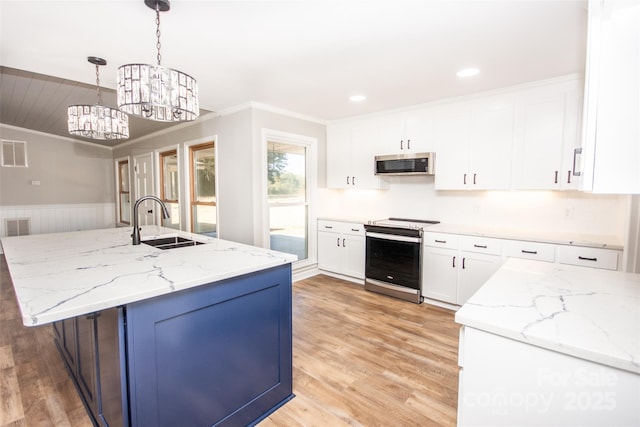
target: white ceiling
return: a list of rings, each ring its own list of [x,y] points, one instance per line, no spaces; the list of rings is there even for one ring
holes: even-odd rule
[[[329,120],[399,107],[572,73],[582,73],[584,69],[586,25],[586,0],[437,0],[407,1],[401,0],[371,1],[339,0],[257,1],[173,0],[170,11],[161,13],[162,64],[191,74],[199,83],[201,109],[216,111],[250,101],[257,101],[320,119]],[[108,65],[101,68],[101,86],[114,89],[117,66],[133,62],[156,63],[155,13],[140,0],[86,0],[64,1],[0,0],[0,65],[68,80],[95,85],[94,67],[85,60],[90,55],[107,59]],[[455,71],[466,66],[478,66],[482,73],[467,80],[456,78]],[[349,102],[348,96],[356,93],[368,96],[364,103]]]

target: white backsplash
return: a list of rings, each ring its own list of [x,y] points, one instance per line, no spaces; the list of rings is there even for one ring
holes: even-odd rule
[[[323,189],[319,190],[318,217],[324,217],[367,220],[385,218],[389,216],[438,220],[444,223],[474,225],[537,232],[553,232],[580,233],[594,235],[617,236],[622,244],[626,239],[630,196],[606,195],[596,195],[574,191],[434,191],[433,177],[399,177],[390,179],[390,188],[386,190],[333,190]]]

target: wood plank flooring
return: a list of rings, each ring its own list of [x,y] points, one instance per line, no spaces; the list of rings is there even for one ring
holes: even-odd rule
[[[262,427],[288,426],[454,426],[456,422],[458,371],[457,363],[458,327],[453,320],[453,312],[425,304],[417,305],[365,291],[362,286],[323,275],[293,283],[293,387],[296,397],[258,425]],[[25,328],[22,323],[3,255],[0,260],[0,427],[35,426],[91,426],[90,422],[54,345],[51,327]]]

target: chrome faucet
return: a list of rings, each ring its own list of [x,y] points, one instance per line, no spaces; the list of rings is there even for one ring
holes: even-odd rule
[[[138,210],[140,203],[146,200],[153,200],[157,202],[161,206],[162,210],[162,218],[165,219],[171,218],[169,212],[166,206],[162,200],[155,196],[148,195],[140,198],[135,202],[134,209],[133,225],[132,242],[133,245],[140,245],[141,241],[140,234],[140,228],[138,222]]]

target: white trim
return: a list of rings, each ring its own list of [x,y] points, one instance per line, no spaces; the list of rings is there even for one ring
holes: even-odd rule
[[[158,172],[158,179],[154,181],[154,187],[157,195],[160,197],[162,193],[160,186],[160,178],[164,172],[160,166],[160,154],[166,152],[175,150],[176,152],[178,172],[178,206],[180,211],[182,210],[182,190],[181,185],[183,180],[181,159],[182,155],[180,148],[180,144],[174,144],[159,148],[154,150],[154,159]],[[180,213],[179,229],[184,231],[183,220],[183,215]],[[163,222],[160,219],[160,224]]]
[[[483,97],[499,95],[516,91],[520,91],[553,84],[557,84],[574,81],[580,81],[584,80],[584,75],[577,73],[541,80],[533,81],[515,85],[464,95],[444,98],[423,103],[410,105],[397,108],[378,111],[366,114],[345,117],[326,121],[325,124],[330,125],[347,122],[355,120],[373,118],[390,114],[409,112],[413,110],[433,108],[449,104],[468,100],[471,101]]]
[[[256,109],[294,118],[319,124],[326,125],[328,121],[322,119],[274,106],[254,101],[250,101],[248,102],[229,107],[218,111],[218,116],[223,116],[232,114],[249,109]]]
[[[275,130],[262,127],[261,134],[260,161],[259,167],[261,175],[257,178],[260,183],[259,204],[261,211],[262,224],[254,224],[254,241],[258,236],[259,244],[263,247],[269,248],[269,211],[267,191],[268,186],[267,179],[267,156],[268,142],[277,142],[306,147],[306,167],[307,213],[307,259],[295,262],[293,267],[298,269],[307,267],[317,263],[317,223],[315,206],[317,202],[317,152],[318,140],[314,137]]]
[[[96,143],[94,143],[57,135],[29,129],[0,123],[0,128],[6,128],[33,134],[61,140],[67,142],[77,143],[99,148],[110,150],[112,151],[115,146],[108,146]]]
[[[183,143],[183,162],[183,176],[185,184],[184,209],[183,208],[185,226],[184,231],[193,232],[191,228],[191,189],[190,170],[191,166],[190,161],[190,148],[193,146],[213,142],[214,148],[215,187],[216,205],[216,234],[219,239],[221,235],[220,232],[219,209],[220,200],[219,191],[219,169],[218,164],[219,160],[218,149],[218,134],[213,135],[192,140]]]
[[[114,148],[122,148],[151,138],[155,138],[161,135],[169,133],[183,129],[195,124],[198,124],[204,121],[207,121],[219,117],[219,114],[215,112],[211,112],[201,116],[195,121],[184,122],[140,137],[119,144],[114,146]]]
[[[132,179],[131,181],[132,173],[132,162],[130,156],[126,156],[114,159],[114,170],[115,188],[114,186],[115,200],[116,198],[115,205],[116,210],[115,212],[116,224],[128,225],[121,222],[120,213],[121,208],[120,204],[119,183],[119,162],[126,161],[128,162],[129,176],[129,182],[130,212],[129,216],[132,220],[133,215],[132,210],[133,204],[131,203],[132,189]]]

